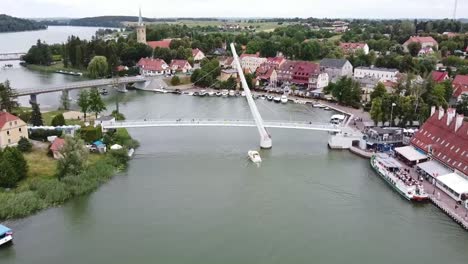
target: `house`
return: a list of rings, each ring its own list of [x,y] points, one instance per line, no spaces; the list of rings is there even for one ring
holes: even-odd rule
[[[317,96],[323,94],[323,89],[329,85],[329,76],[327,73],[323,72],[313,72],[309,77],[308,89],[312,90],[316,95]]]
[[[409,38],[403,45],[405,52],[408,52],[408,45],[412,43],[420,43],[422,49],[427,48],[431,48],[434,50],[438,50],[438,42],[433,38],[429,36],[430,37],[423,37],[413,36]]]
[[[266,66],[270,68],[272,68],[279,69],[286,61],[286,59],[285,58],[281,56],[276,56],[278,57],[268,57],[267,59],[262,65]]]
[[[217,56],[223,56],[227,55],[227,52],[225,48],[215,48],[211,53],[212,55]]]
[[[361,96],[361,100],[364,102],[369,102],[370,100],[370,95],[374,90],[376,86],[380,81],[380,79],[376,77],[368,76],[363,76],[365,77],[357,78],[355,76],[354,80],[360,85],[362,95]]]
[[[195,62],[198,62],[204,59],[205,57],[205,55],[200,49],[196,48],[194,49],[192,49],[192,56]]]
[[[234,68],[234,58],[232,57],[222,56],[217,58],[219,62],[221,68],[227,69]]]
[[[353,74],[353,67],[349,61],[345,59],[330,59],[326,58],[320,61],[320,68],[321,72],[324,72],[328,74],[329,80],[329,81],[334,83],[342,77],[346,76],[347,77],[351,77]]]
[[[229,79],[229,78],[233,78],[237,79],[238,77],[238,71],[235,69],[222,69],[219,77],[217,78],[221,81],[225,81]]]
[[[161,59],[145,58],[141,58],[137,65],[138,66],[140,70],[140,74],[146,76],[154,76],[167,74],[171,74],[171,70],[169,66],[165,61]]]
[[[294,67],[292,71],[292,78],[291,83],[304,86],[308,89],[311,76],[316,75],[320,73],[320,68],[318,64],[313,63],[305,61],[296,61],[294,65]]]
[[[433,160],[435,160],[453,171],[468,177],[468,122],[464,121],[464,116],[456,114],[455,109],[449,108],[446,113],[442,107],[437,110],[433,106],[431,110],[431,115],[427,121],[423,124],[421,128],[414,136],[411,141],[411,145],[431,156]]]
[[[170,68],[173,72],[181,72],[186,73],[192,70],[192,66],[190,64],[187,60],[178,60],[176,59],[171,61]]]
[[[343,53],[347,55],[354,54],[359,50],[362,50],[366,55],[369,54],[369,46],[365,43],[356,43],[347,42],[343,43],[340,43],[340,48],[342,49]]]
[[[22,137],[28,138],[28,133],[27,124],[19,118],[5,111],[0,111],[0,150],[8,146],[16,146],[19,141]]]
[[[432,78],[435,83],[441,83],[450,79],[448,73],[446,72],[436,71],[432,71],[431,76],[432,74]]]
[[[430,55],[434,53],[434,51],[432,47],[423,47],[425,48],[420,48],[422,49],[418,52],[418,56],[421,56]]]
[[[147,44],[149,46],[153,49],[158,48],[170,48],[170,45],[172,41],[172,39],[163,39],[165,40],[155,41],[148,41]]]
[[[456,101],[457,102],[461,101],[463,95],[468,95],[468,75],[457,75],[452,83],[453,91],[453,96],[452,96]]]
[[[265,81],[271,84],[276,85],[278,79],[278,75],[276,70],[274,67],[260,66],[261,67],[257,68],[256,75],[258,80],[261,81]]]
[[[282,83],[290,83],[292,80],[292,73],[296,62],[294,61],[287,60],[287,61],[283,63],[280,67],[278,71],[278,81]]]
[[[240,57],[240,62],[242,69],[247,70],[250,72],[255,72],[258,67],[268,59],[264,58],[263,58],[259,56],[259,53],[255,53],[257,54],[242,54]]]
[[[371,77],[377,78],[381,81],[394,81],[394,82],[398,81],[398,78],[399,72],[397,69],[383,68],[379,68],[371,66],[372,67],[359,67],[355,68],[354,75],[355,78],[363,78],[368,76]]]
[[[54,159],[58,159],[56,160],[63,158],[63,156],[60,151],[61,151],[65,144],[65,140],[57,137],[53,142],[49,148],[52,153]]]

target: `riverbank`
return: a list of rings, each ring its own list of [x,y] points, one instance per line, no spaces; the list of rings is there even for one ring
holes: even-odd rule
[[[56,62],[58,63],[49,66],[32,64],[24,64],[25,67],[31,70],[49,73],[56,73],[57,71],[74,72],[82,73],[83,75],[81,76],[87,76],[88,72],[84,69],[77,69],[63,66],[63,62]]]
[[[109,180],[117,173],[126,168],[129,159],[127,155],[127,149],[135,147],[139,144],[134,141],[125,129],[119,129],[110,140],[114,144],[119,144],[125,147],[121,150],[113,151],[112,150],[105,154],[91,154],[86,161],[86,166],[84,170],[77,175],[70,175],[58,180],[57,173],[58,161],[48,155],[49,144],[45,143],[35,143],[32,152],[24,154],[29,168],[27,178],[18,184],[17,188],[11,189],[0,189],[0,220],[13,219],[25,217],[33,214],[41,210],[60,205],[75,197],[90,193]]]

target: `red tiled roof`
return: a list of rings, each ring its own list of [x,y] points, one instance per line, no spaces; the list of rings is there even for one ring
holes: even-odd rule
[[[345,50],[350,50],[363,49],[365,47],[366,43],[340,43],[340,47]]]
[[[270,64],[274,64],[278,66],[280,66],[286,61],[284,57],[271,57],[267,58],[267,59],[266,63]]]
[[[162,48],[170,48],[170,45],[172,41],[171,39],[163,39],[165,40],[157,41],[149,41],[148,40],[147,45],[154,49],[157,47]]]
[[[259,53],[255,53],[257,54],[241,54],[240,59],[247,57],[254,57],[258,58],[259,57]]]
[[[423,43],[429,43],[429,42],[433,44],[434,45],[438,45],[438,42],[433,38],[429,36],[430,37],[424,37],[412,36],[414,37],[410,37],[404,44],[405,45],[407,45],[414,42]]]
[[[5,124],[12,121],[19,120],[19,118],[18,117],[11,114],[7,112],[4,112],[0,110],[0,129],[3,128]]]
[[[454,116],[450,124],[447,125],[448,114],[446,112],[439,121],[439,111],[437,111],[423,124],[421,128],[414,136],[411,141],[412,145],[428,153],[430,148],[432,149],[432,157],[443,163],[447,166],[462,172],[466,175],[468,175],[468,122],[462,121],[461,127],[455,132],[456,120],[458,118],[463,118],[462,114],[457,116],[454,112],[454,108],[447,111],[453,111]]]
[[[199,53],[202,51],[197,48],[194,49],[192,49],[192,56],[194,57]]]
[[[468,93],[468,75],[457,75],[452,83],[453,89],[454,87],[453,97],[458,98],[461,94],[466,93]]]
[[[161,71],[165,70],[168,66],[166,62],[164,60],[160,59],[145,58],[141,58],[137,65],[137,66],[142,68],[146,70],[157,71]]]
[[[438,83],[442,82],[448,79],[448,77],[449,77],[447,72],[432,71],[432,77],[435,82]]]
[[[56,138],[53,142],[50,148],[50,150],[54,152],[56,151],[60,151],[63,147],[65,144],[65,140],[61,138]]]
[[[187,60],[180,60],[174,59],[176,60],[172,60],[170,66],[171,68],[175,68],[174,67],[179,69],[188,68],[190,67],[190,65]]]

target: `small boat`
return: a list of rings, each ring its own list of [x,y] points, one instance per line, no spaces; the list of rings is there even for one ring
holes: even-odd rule
[[[282,95],[280,101],[281,99],[281,103],[286,104],[288,101],[288,97],[286,95]]]
[[[279,97],[274,97],[273,100],[275,103],[280,103],[281,102],[281,98]]]
[[[203,97],[207,95],[207,94],[206,90],[202,90],[199,92],[199,96]]]
[[[330,111],[332,109],[328,107],[324,107],[326,108],[322,108],[326,111]]]
[[[232,97],[235,96],[235,91],[234,90],[230,90],[228,94],[228,95]]]
[[[316,108],[324,108],[327,106],[320,104],[313,104],[313,107]]]
[[[269,95],[266,97],[268,101],[271,101],[275,98],[273,96]]]
[[[260,99],[265,100],[266,98],[266,96],[264,95],[260,95],[259,97]]]
[[[153,89],[153,91],[157,93],[161,93],[166,94],[168,91],[164,89]]]
[[[215,92],[211,91],[209,93],[208,91],[208,96],[212,97],[213,96],[215,95]]]
[[[262,161],[262,160],[258,152],[259,151],[250,150],[249,152],[248,150],[248,155],[251,161],[255,163],[261,163]]]
[[[223,89],[222,94],[223,97],[227,97],[229,95],[229,91],[228,90],[224,90]]]
[[[236,98],[237,97],[241,96],[241,94],[238,90],[235,94]]]
[[[429,199],[428,194],[424,190],[422,183],[417,180],[415,180],[402,170],[402,164],[397,160],[390,156],[386,154],[379,154],[372,156],[370,163],[375,172],[383,179],[396,191],[406,199],[410,201],[425,201]]]
[[[255,95],[257,94],[253,95],[253,99],[256,100],[259,98],[259,95]]]
[[[1,246],[8,243],[12,243],[13,239],[13,231],[9,228],[5,226],[0,224],[0,246]]]
[[[179,94],[178,95],[182,94],[182,91],[180,89],[176,89],[172,92],[175,94]]]
[[[199,96],[200,95],[199,92],[193,92],[193,96]]]
[[[221,92],[217,92],[214,94],[218,97],[221,97],[222,95],[222,93]]]
[[[105,88],[103,88],[100,92],[101,95],[107,95],[108,93],[107,89]]]
[[[183,95],[190,95],[190,93],[186,91],[182,92]]]
[[[246,95],[245,91],[242,91],[241,94],[242,97],[245,97]]]

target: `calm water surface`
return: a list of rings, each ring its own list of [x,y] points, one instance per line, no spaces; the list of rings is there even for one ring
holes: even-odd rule
[[[256,128],[147,128],[130,130],[131,134],[142,143],[127,171],[119,174],[93,194],[73,200],[60,207],[50,209],[24,219],[5,222],[15,230],[15,245],[0,250],[0,263],[14,264],[151,263],[234,263],[373,263],[390,264],[399,263],[452,264],[465,263],[468,258],[468,234],[431,204],[411,205],[390,189],[370,168],[368,162],[345,151],[331,151],[326,147],[327,133],[318,132],[271,129],[274,147],[270,150],[261,151],[263,161],[260,167],[251,164],[246,157],[247,150],[258,148],[259,141]],[[244,119],[251,118],[245,98],[201,98],[186,96],[164,95],[131,91],[125,95],[113,93],[107,97],[109,111],[114,110],[116,98],[120,101],[120,109],[130,119],[154,118],[183,119],[201,118]],[[257,100],[258,107],[264,118],[270,120],[305,120],[326,122],[333,113],[301,105],[283,105]],[[8,78],[17,89],[49,84],[57,84],[79,80],[75,77],[34,72],[16,66],[14,69],[0,71],[0,82]],[[38,95],[41,108],[57,108],[59,94]],[[20,102],[26,103],[28,98],[21,98]]]

